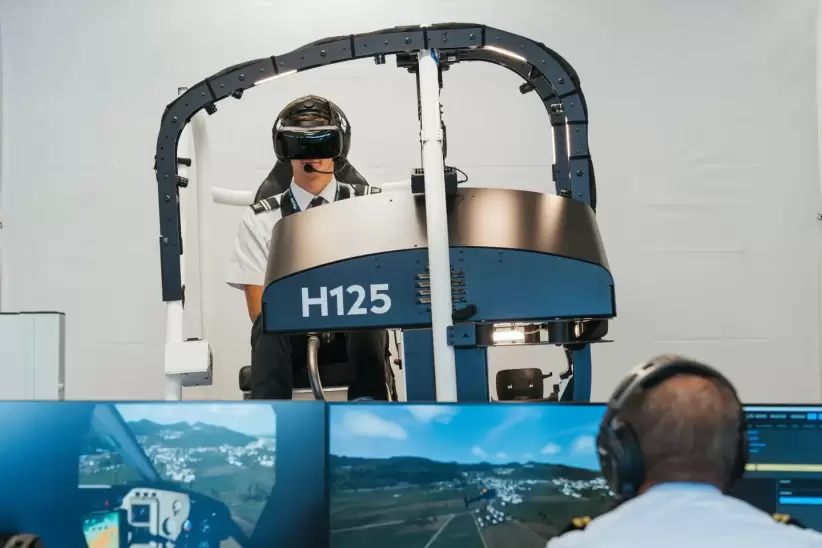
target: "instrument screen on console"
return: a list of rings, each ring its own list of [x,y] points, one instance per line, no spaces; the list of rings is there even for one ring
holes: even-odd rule
[[[600,473],[594,442],[605,406],[560,404],[533,406],[500,403],[461,405],[372,404],[360,403],[356,405],[329,405],[329,479],[331,546],[335,548],[374,546],[457,548],[542,548],[575,517],[600,515],[612,504],[613,495]]]
[[[85,518],[83,525],[83,531],[88,548],[120,548],[121,544],[121,535],[123,530],[122,523],[122,512],[118,511],[110,511],[93,514]]]
[[[136,525],[141,525],[150,523],[151,517],[151,509],[150,505],[142,504],[136,504],[131,506],[131,513],[130,522]]]

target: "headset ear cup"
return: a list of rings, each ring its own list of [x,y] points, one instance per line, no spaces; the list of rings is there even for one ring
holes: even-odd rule
[[[630,425],[617,420],[613,431],[620,448],[620,453],[616,471],[619,478],[620,490],[617,494],[625,498],[629,498],[635,496],[644,480],[645,472],[641,449],[636,433]]]
[[[619,457],[614,453],[620,450],[617,443],[616,445],[613,433],[610,429],[603,427],[600,432],[597,439],[597,446],[598,456],[601,472],[614,493],[619,492],[619,478],[616,472]]]
[[[733,486],[736,482],[742,478],[745,472],[748,461],[749,455],[748,435],[746,426],[743,421],[739,437],[737,452],[734,461],[730,477],[730,482],[728,489]]]

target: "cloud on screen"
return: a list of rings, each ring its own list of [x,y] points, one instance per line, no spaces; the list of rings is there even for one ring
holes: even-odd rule
[[[378,438],[384,438],[401,441],[407,440],[408,434],[405,429],[396,423],[382,418],[373,413],[361,411],[350,411],[345,413],[343,420],[343,426],[346,433],[351,436]]]
[[[562,450],[560,446],[554,443],[549,443],[543,447],[540,452],[544,455],[555,455],[559,454]]]
[[[219,426],[250,435],[273,435],[276,431],[275,409],[269,404],[252,402],[236,403],[173,403],[158,402],[156,403],[135,403],[115,404],[116,409],[127,422],[146,420],[159,424],[167,425],[182,422],[190,424],[201,423]]]
[[[472,454],[480,458],[487,458],[487,454],[484,450],[477,446],[473,446],[471,450]]]
[[[408,412],[418,421],[425,424],[435,422],[446,424],[450,423],[457,414],[458,410],[449,406],[427,405],[411,405],[407,407]]]
[[[589,435],[583,435],[585,436],[580,436],[575,439],[572,445],[572,453],[575,455],[589,455],[595,452],[596,449],[594,437]]]
[[[493,444],[503,437],[506,432],[517,425],[525,421],[539,419],[543,416],[541,410],[526,406],[512,406],[508,415],[501,423],[489,429],[482,442],[484,445]]]

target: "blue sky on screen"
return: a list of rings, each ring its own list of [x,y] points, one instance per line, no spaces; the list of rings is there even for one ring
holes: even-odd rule
[[[182,422],[193,424],[197,422],[223,427],[252,436],[271,436],[276,434],[276,424],[274,408],[268,403],[243,403],[140,403],[116,404],[116,408],[128,423],[145,419],[160,424],[171,424]]]
[[[336,455],[373,458],[386,458],[394,456],[415,456],[446,462],[473,463],[480,462],[501,463],[529,461],[562,464],[595,470],[599,468],[595,450],[595,440],[604,406],[526,405],[518,404],[458,405],[430,405],[368,404],[331,404],[329,413],[330,431],[330,452]]]

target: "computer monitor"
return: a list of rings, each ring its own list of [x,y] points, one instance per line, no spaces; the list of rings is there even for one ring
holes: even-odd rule
[[[458,548],[492,548],[496,546],[516,546],[520,548],[543,548],[548,540],[560,533],[573,517],[597,516],[611,507],[613,495],[600,473],[594,442],[605,407],[601,405],[451,404],[361,404],[330,404],[329,409],[329,483],[331,546],[335,548],[370,546]]]
[[[47,546],[88,546],[98,548],[113,546],[219,546],[223,548],[326,546],[328,536],[327,487],[324,471],[327,454],[326,406],[319,402],[0,402],[0,437],[4,444],[0,459],[0,530],[37,534]]]
[[[789,514],[807,527],[822,531],[822,406],[800,406],[752,405],[745,407],[749,435],[750,455],[745,475],[732,489],[731,494],[750,503],[766,512]]]

